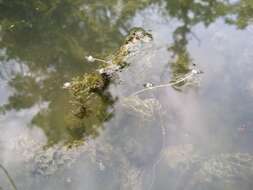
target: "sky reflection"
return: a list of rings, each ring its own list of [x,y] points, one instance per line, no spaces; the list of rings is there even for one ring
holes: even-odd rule
[[[1,79],[0,96],[0,106],[8,102],[8,98],[16,93],[18,98],[16,104],[0,116],[0,161],[10,172],[19,189],[112,189],[204,189],[238,189],[251,190],[252,164],[253,153],[251,148],[253,131],[252,108],[253,83],[251,63],[253,59],[253,31],[251,25],[242,30],[232,25],[227,25],[223,19],[212,20],[209,16],[204,22],[211,22],[209,27],[205,27],[198,16],[199,22],[192,24],[185,15],[170,17],[166,5],[153,4],[142,10],[141,6],[124,17],[120,17],[120,13],[100,10],[98,4],[94,7],[80,7],[96,18],[91,28],[81,22],[73,35],[68,30],[76,20],[68,20],[64,35],[53,42],[47,39],[53,53],[48,50],[46,44],[38,44],[31,54],[25,53],[18,48],[16,54],[23,58],[17,59],[1,58],[1,64],[16,62],[10,66],[1,66]],[[65,114],[70,111],[66,103],[69,98],[61,88],[63,83],[84,72],[93,70],[97,66],[83,61],[84,54],[93,53],[102,57],[117,49],[127,30],[136,26],[141,27],[153,34],[154,41],[128,60],[132,64],[118,75],[119,79],[107,89],[112,96],[117,98],[112,107],[115,115],[96,128],[99,135],[92,139],[92,132],[84,131],[85,141],[80,138],[82,143],[66,148],[63,143],[67,139],[76,138],[64,124]],[[204,72],[201,76],[200,86],[188,86],[184,84],[177,89],[171,87],[148,91],[140,95],[138,101],[142,103],[147,103],[146,108],[152,104],[152,115],[133,111],[130,104],[123,105],[124,101],[134,92],[143,88],[143,84],[149,82],[155,85],[166,83],[186,73],[193,63]],[[21,67],[14,67],[23,64],[28,66],[17,81],[8,86],[6,81],[10,82],[16,71],[20,73]],[[4,175],[0,172],[0,186],[4,189],[10,188]],[[24,98],[31,95],[35,100],[30,104],[23,104]],[[117,15],[107,30],[105,29],[112,15]],[[183,63],[171,57],[173,53],[177,57],[184,56]],[[112,10],[123,10],[116,8],[121,6],[119,1]],[[24,76],[30,76],[29,80],[22,83]],[[42,115],[36,122],[30,122]],[[49,140],[55,140],[47,147]],[[25,85],[17,86],[17,84],[28,84],[29,88]],[[174,68],[181,63],[180,68]],[[194,15],[188,15],[191,19]],[[104,12],[107,16],[103,17]]]

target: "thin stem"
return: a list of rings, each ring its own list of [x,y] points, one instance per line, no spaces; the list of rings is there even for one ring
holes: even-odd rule
[[[175,85],[184,81],[193,76],[194,73],[191,73],[187,75],[183,78],[177,81],[170,83],[163,84],[147,88],[142,89],[130,95],[131,96],[135,96],[144,92],[147,91],[159,88],[167,87]]]
[[[102,62],[107,64],[111,64],[110,63],[102,59],[96,58],[94,58],[95,61]]]
[[[14,190],[17,190],[17,188],[14,181],[10,175],[9,174],[7,170],[4,166],[0,164],[0,167],[3,171],[7,177],[11,185]]]

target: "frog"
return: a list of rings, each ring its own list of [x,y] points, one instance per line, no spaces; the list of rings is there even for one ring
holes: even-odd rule
[[[100,100],[100,105],[105,104],[105,105],[113,103],[115,100],[111,99],[110,93],[107,92],[107,88],[112,81],[115,81],[115,76],[118,72],[122,70],[128,65],[127,60],[131,54],[137,51],[143,43],[147,43],[153,40],[152,35],[148,32],[141,28],[133,28],[129,33],[125,39],[122,45],[111,55],[105,58],[105,60],[93,58],[91,55],[87,58],[92,62],[96,60],[99,60],[103,62],[98,69],[90,73],[85,73],[81,76],[74,77],[71,82],[69,82],[63,87],[68,89],[71,95],[71,103],[73,108],[72,113],[77,119],[74,119],[72,116],[67,117],[69,121],[75,121],[75,123],[79,123],[79,122],[78,119],[85,120],[95,115],[109,115],[111,114],[106,114],[102,111],[108,110],[97,110],[98,103]],[[70,128],[77,125],[72,122]],[[108,102],[106,103],[102,101]]]
[[[113,74],[129,65],[127,62],[127,58],[132,55],[133,52],[137,51],[140,47],[141,44],[146,43],[147,43],[153,40],[153,38],[152,34],[139,27],[134,27],[136,28],[131,29],[128,35],[125,39],[123,43],[118,50],[114,53],[106,58],[106,63],[101,65],[101,66],[98,70],[99,73],[109,75],[107,76],[112,76]]]

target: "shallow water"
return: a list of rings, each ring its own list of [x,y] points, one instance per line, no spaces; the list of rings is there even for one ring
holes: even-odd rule
[[[159,1],[131,1],[127,3],[121,0],[109,1],[57,1],[43,2],[39,1],[25,2],[1,0],[0,5],[0,101],[1,108],[0,123],[0,164],[8,171],[18,190],[81,189],[93,190],[108,189],[125,189],[129,190],[156,189],[194,190],[235,189],[251,190],[253,186],[253,151],[252,147],[253,127],[252,111],[253,105],[252,49],[253,45],[253,5],[251,0],[231,1],[179,1],[175,0]],[[67,90],[62,88],[63,84],[84,73],[95,71],[100,66],[98,62],[89,63],[84,57],[90,55],[101,58],[107,58],[121,46],[129,31],[135,27],[140,27],[153,35],[153,41],[142,46],[128,58],[129,67],[124,68],[109,86],[105,98],[97,101],[91,105],[97,114],[89,115],[81,120],[70,120],[69,115],[73,111],[69,104],[71,98]],[[183,82],[178,85],[146,90],[136,96],[130,96],[144,88],[143,84],[150,83],[154,85],[167,84],[171,81],[176,81],[187,74],[194,67],[204,72],[196,76],[196,80]],[[4,171],[0,169],[0,189],[14,189]]]

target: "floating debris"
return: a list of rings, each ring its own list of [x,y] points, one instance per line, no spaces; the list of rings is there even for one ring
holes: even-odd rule
[[[143,86],[147,88],[150,88],[154,86],[153,84],[148,82],[149,83],[145,83]]]
[[[192,69],[190,72],[174,81],[172,81],[168,83],[154,86],[152,83],[147,83],[143,86],[147,87],[145,88],[135,92],[129,96],[136,96],[144,92],[155,89],[160,88],[168,87],[171,86],[173,87],[179,84],[180,83],[188,81],[194,81],[194,80],[198,81],[196,77],[196,80],[195,77],[199,74],[204,73],[200,70],[196,69]]]
[[[72,181],[72,180],[69,176],[66,180],[67,183],[71,183]]]
[[[141,100],[139,97],[135,96],[129,96],[131,97],[124,98],[122,102],[122,105],[128,108],[132,111],[136,112],[142,115],[147,117],[151,117],[151,118],[155,115],[156,111],[156,110],[160,109],[161,105],[160,105],[159,101],[153,98],[145,99],[146,100]]]
[[[101,160],[98,164],[99,166],[100,171],[104,171],[105,169],[105,167],[103,163],[102,162]]]
[[[15,27],[15,25],[13,24],[11,25],[10,25],[9,29],[11,29]]]
[[[86,56],[86,58],[85,56],[86,60],[90,62],[94,62],[96,59],[91,56]]]
[[[64,83],[62,88],[65,89],[67,89],[71,87],[71,83],[69,82],[65,82],[67,83]]]

